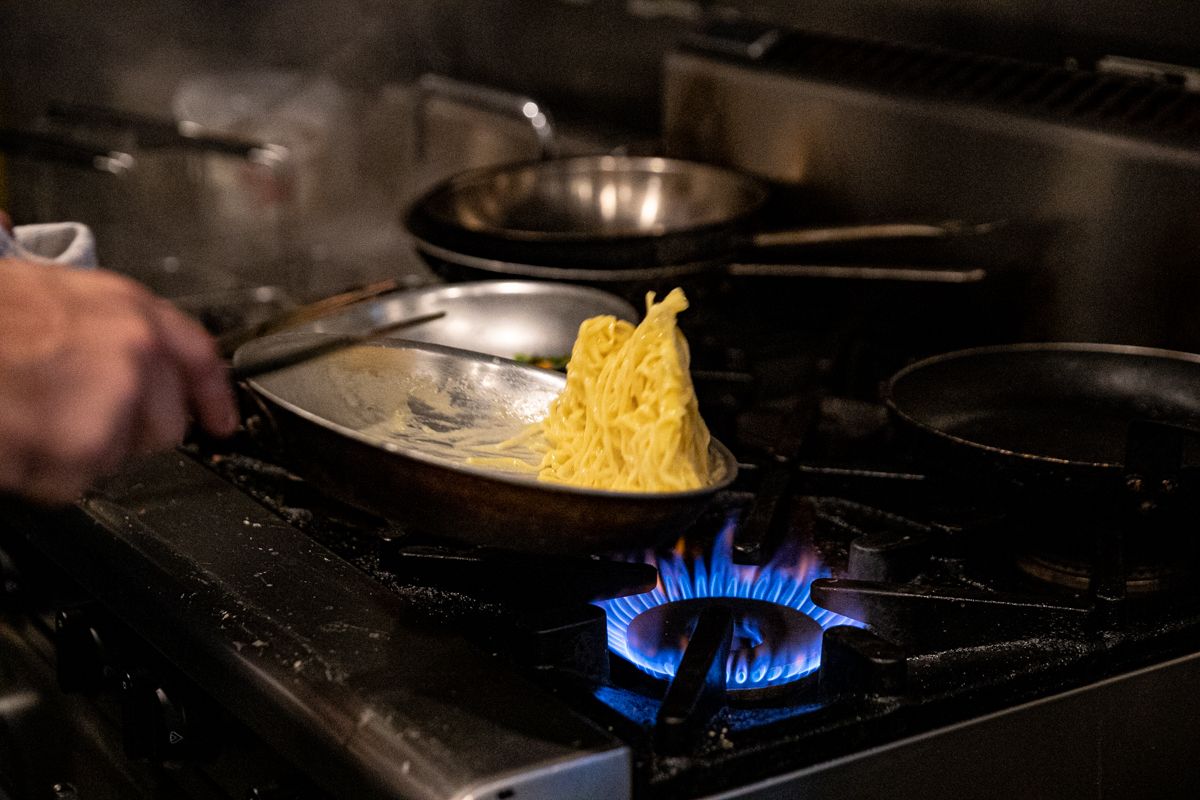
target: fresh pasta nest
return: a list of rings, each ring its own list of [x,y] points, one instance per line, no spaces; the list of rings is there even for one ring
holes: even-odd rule
[[[676,316],[689,307],[682,289],[676,288],[656,304],[654,292],[648,293],[645,319],[637,326],[608,315],[586,320],[581,326],[568,364],[566,388],[552,404],[540,427],[547,445],[538,472],[538,479],[591,488],[622,491],[666,492],[698,489],[711,483],[709,456],[710,433],[700,415],[689,371],[690,357],[687,341],[676,325]]]

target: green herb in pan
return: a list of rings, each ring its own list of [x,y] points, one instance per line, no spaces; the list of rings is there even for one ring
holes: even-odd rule
[[[547,369],[558,370],[564,370],[570,358],[570,354],[555,356],[529,355],[518,353],[514,356],[514,360]]]

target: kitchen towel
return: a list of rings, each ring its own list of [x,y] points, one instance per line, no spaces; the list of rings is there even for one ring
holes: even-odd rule
[[[80,223],[62,222],[16,226],[11,235],[0,226],[0,258],[8,257],[19,258],[41,263],[50,263],[89,268],[96,266],[96,251],[94,235],[89,227]]]

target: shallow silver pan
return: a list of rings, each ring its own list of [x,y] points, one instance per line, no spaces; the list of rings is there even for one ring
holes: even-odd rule
[[[490,167],[460,173],[439,184],[414,204],[405,217],[406,229],[421,241],[450,251],[514,263],[578,269],[582,266],[606,270],[726,263],[744,249],[823,245],[881,240],[941,239],[990,231],[994,225],[967,225],[959,222],[859,224],[777,231],[754,230],[756,220],[769,197],[768,185],[752,176],[709,164],[668,157],[580,156]]]
[[[446,311],[446,317],[396,334],[396,338],[448,346],[508,358],[524,356],[553,358],[569,356],[580,324],[588,318],[605,314],[636,323],[638,314],[630,303],[605,291],[588,287],[528,280],[489,280],[466,283],[432,286],[384,296],[356,304],[342,311],[295,329],[329,333],[354,333],[434,311]]]
[[[496,441],[541,418],[565,383],[564,375],[498,358],[435,345],[383,339],[250,381],[292,468],[347,501],[395,519],[417,530],[465,543],[532,552],[591,553],[652,546],[675,539],[702,512],[715,492],[728,485],[736,475],[736,460],[722,444],[713,440],[709,455],[716,466],[711,484],[700,490],[666,493],[608,492],[538,482],[534,476],[464,463],[472,445],[455,432],[470,429],[488,432],[472,438]],[[324,334],[288,333],[253,341],[237,351],[234,363],[301,346]]]

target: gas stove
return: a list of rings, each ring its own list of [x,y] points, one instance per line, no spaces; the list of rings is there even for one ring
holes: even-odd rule
[[[379,797],[446,798],[907,796],[1194,796],[1200,780],[1184,767],[1200,729],[1193,683],[1200,675],[1200,594],[1193,588],[1195,553],[1187,544],[1156,551],[1143,545],[1143,532],[1066,503],[1002,504],[965,480],[935,474],[910,454],[873,393],[880,379],[921,348],[922,337],[893,336],[887,313],[856,314],[838,330],[826,316],[795,314],[800,299],[728,294],[720,321],[691,329],[704,412],[743,464],[738,479],[670,549],[579,558],[462,548],[338,500],[296,475],[253,425],[229,443],[198,443],[133,465],[70,510],[52,513],[5,503],[6,611],[33,663],[54,669],[33,695],[86,723],[86,738],[121,767],[125,788],[83,790],[78,764],[55,748],[25,762],[16,796],[53,778],[89,797]],[[0,754],[19,752],[20,716],[4,712],[13,739]],[[959,325],[962,337],[999,334]]]

